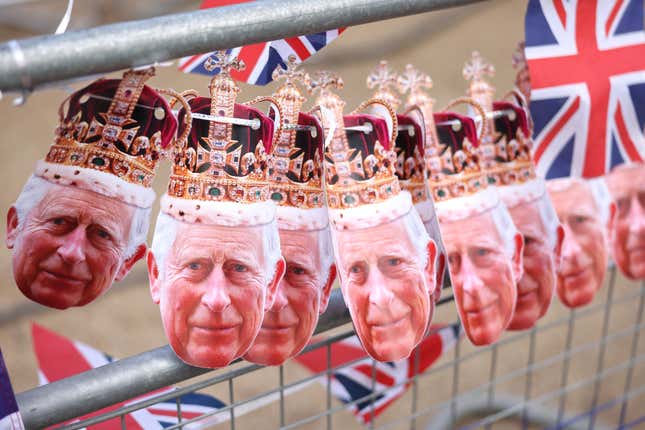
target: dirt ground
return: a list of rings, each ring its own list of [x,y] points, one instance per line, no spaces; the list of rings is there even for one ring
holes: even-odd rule
[[[411,63],[429,73],[434,81],[433,95],[438,109],[465,92],[467,85],[460,71],[474,49],[496,66],[496,74],[492,81],[500,97],[513,86],[514,72],[511,66],[511,56],[522,35],[526,0],[493,0],[469,6],[352,28],[308,63],[307,70],[331,69],[343,76],[348,111],[370,95],[364,83],[366,76],[380,59],[386,59],[396,71]],[[89,306],[61,311],[49,310],[29,302],[18,292],[11,275],[10,252],[4,248],[0,251],[0,345],[16,391],[21,392],[37,386],[37,370],[30,337],[30,323],[34,322],[118,357],[126,357],[166,344],[158,311],[149,296],[145,264],[139,263],[125,280]],[[0,103],[0,162],[3,184],[0,194],[0,208],[6,211],[19,193],[35,162],[45,155],[56,125],[58,105],[67,94],[63,88],[33,93],[23,107],[13,108],[9,94]],[[447,365],[454,357],[452,351],[435,364],[446,368],[419,380],[419,410],[439,403],[439,408],[419,417],[419,426],[425,425],[439,411],[445,411],[452,392],[454,366]],[[563,351],[569,311],[555,301],[536,334],[535,361],[545,360]],[[639,286],[618,276],[614,292],[614,299],[636,294],[634,299],[612,306],[609,317],[609,334],[616,333],[633,325],[638,307]],[[325,407],[325,392],[321,385],[313,384],[286,399],[285,410],[286,423],[322,412]],[[610,289],[605,288],[591,306],[601,306],[596,312],[577,312],[572,344],[576,347],[601,338],[605,309],[601,307]],[[491,366],[491,351],[487,350],[463,362],[458,369],[460,393],[466,392],[487,381]],[[527,334],[517,341],[498,346],[496,375],[506,375],[525,366],[528,358],[529,338]],[[278,380],[277,369],[265,369],[236,379],[235,399],[243,399],[275,387]],[[194,88],[206,94],[208,81],[203,77],[183,74],[172,67],[159,69],[152,85],[180,90]],[[536,397],[558,389],[561,380],[562,359],[533,373],[531,396]],[[570,386],[597,373],[598,349],[594,348],[573,356],[568,376]],[[274,403],[236,420],[237,429],[278,427],[279,404]],[[632,339],[631,335],[616,338],[607,343],[604,366],[608,368],[628,360]],[[610,374],[599,389],[598,405],[622,395],[626,373],[623,369]],[[566,400],[567,413],[585,412],[593,400],[594,384],[571,391]],[[376,421],[377,426],[410,414],[413,395],[409,391]],[[523,396],[526,378],[521,377],[497,384],[496,394]],[[333,428],[362,428],[349,412],[342,410],[333,415]],[[635,419],[645,414],[645,396],[631,398],[627,419]],[[308,372],[294,362],[284,366],[287,383],[308,376]],[[265,88],[243,86],[240,101],[271,93],[276,87],[271,85]],[[455,322],[454,304],[447,304],[436,311],[435,322]],[[620,407],[615,405],[599,414],[599,423],[616,423]],[[635,366],[631,386],[636,388],[645,386],[645,367],[641,364]],[[29,36],[6,26],[0,26],[0,41]],[[161,167],[154,187],[160,195],[165,189],[168,166]],[[228,399],[228,387],[224,383],[207,391],[224,400]],[[458,350],[463,357],[477,350],[464,341]],[[298,428],[326,428],[324,418]],[[543,402],[544,407],[557,408],[556,399]],[[517,422],[501,423],[500,428],[517,428]],[[640,341],[637,354],[645,352],[645,341]],[[391,428],[410,428],[406,422]]]

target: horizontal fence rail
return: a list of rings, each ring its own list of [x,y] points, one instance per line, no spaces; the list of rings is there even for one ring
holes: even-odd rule
[[[236,5],[113,24],[56,35],[34,37],[17,41],[13,40],[0,45],[0,91],[13,91],[30,90],[45,84],[160,62],[191,55],[250,44],[378,21],[474,3],[482,0],[264,0]]]

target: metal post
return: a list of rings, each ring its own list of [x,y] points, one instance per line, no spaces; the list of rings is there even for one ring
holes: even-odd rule
[[[533,369],[535,358],[536,331],[535,326],[531,331],[527,365],[527,370],[525,390],[524,397],[524,404],[522,412],[522,429],[525,430],[529,427],[528,415],[529,403],[531,396],[532,383]]]
[[[571,309],[569,317],[567,333],[564,350],[566,352],[570,351],[573,338],[574,323],[576,318],[576,309]],[[571,357],[567,355],[564,361],[562,371],[560,388],[563,390],[566,388],[568,381],[568,376]],[[567,391],[562,391],[558,408],[557,419],[558,424],[561,423],[565,413],[566,407],[566,392]]]
[[[155,63],[185,56],[300,35],[410,15],[477,2],[481,0],[264,0],[211,9],[207,9],[109,25],[52,36],[43,36],[8,42],[0,45],[0,91],[12,91],[30,90],[43,84]]]

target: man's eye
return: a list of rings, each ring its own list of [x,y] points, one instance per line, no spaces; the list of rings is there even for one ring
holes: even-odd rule
[[[192,262],[188,264],[188,268],[191,270],[195,271],[200,270],[203,266],[201,263],[197,262]]]
[[[302,275],[306,273],[306,270],[303,268],[299,266],[293,266],[291,267],[290,268],[290,272],[297,275]]]
[[[96,233],[97,233],[97,235],[103,239],[109,240],[111,237],[110,233],[102,229],[98,229]]]
[[[399,258],[394,257],[386,259],[386,262],[388,266],[398,266],[403,261]]]
[[[62,225],[67,221],[63,218],[56,218],[52,220],[53,224],[58,225]]]
[[[363,272],[363,267],[360,265],[354,265],[349,268],[350,273],[355,273],[355,274]]]
[[[480,257],[482,257],[486,256],[491,252],[487,249],[483,248],[478,248],[476,251],[476,255]]]
[[[576,216],[574,216],[573,220],[575,224],[581,224],[587,221],[588,219],[588,217],[580,215]]]
[[[242,264],[237,263],[233,265],[233,270],[236,272],[246,272],[248,271],[248,267]]]

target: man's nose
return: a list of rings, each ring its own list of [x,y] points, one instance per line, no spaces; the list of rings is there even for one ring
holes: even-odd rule
[[[645,236],[645,210],[638,199],[634,199],[637,200],[631,204],[627,222],[628,222],[629,228],[630,233],[637,236]]]
[[[562,246],[562,258],[564,262],[570,262],[574,261],[581,255],[582,249],[579,244],[577,240],[575,235],[568,226],[564,225],[565,234]]]
[[[391,305],[395,295],[392,292],[387,286],[387,280],[378,269],[370,270],[367,287],[369,288],[369,302],[380,308],[385,308]]]
[[[223,312],[231,303],[230,296],[228,292],[226,279],[221,267],[216,267],[210,275],[205,285],[206,291],[202,296],[201,302],[213,312]]]
[[[283,282],[282,281],[278,287],[278,288],[274,302],[271,308],[270,307],[270,311],[274,312],[278,312],[282,310],[288,303],[288,301],[282,284]]]
[[[79,225],[70,233],[62,237],[63,242],[57,249],[57,253],[66,264],[77,264],[85,260],[86,236],[86,232],[84,227]]]
[[[476,268],[470,261],[469,257],[465,255],[462,259],[460,274],[462,284],[462,288],[464,292],[470,295],[476,294],[480,294],[483,289],[484,284]]]

